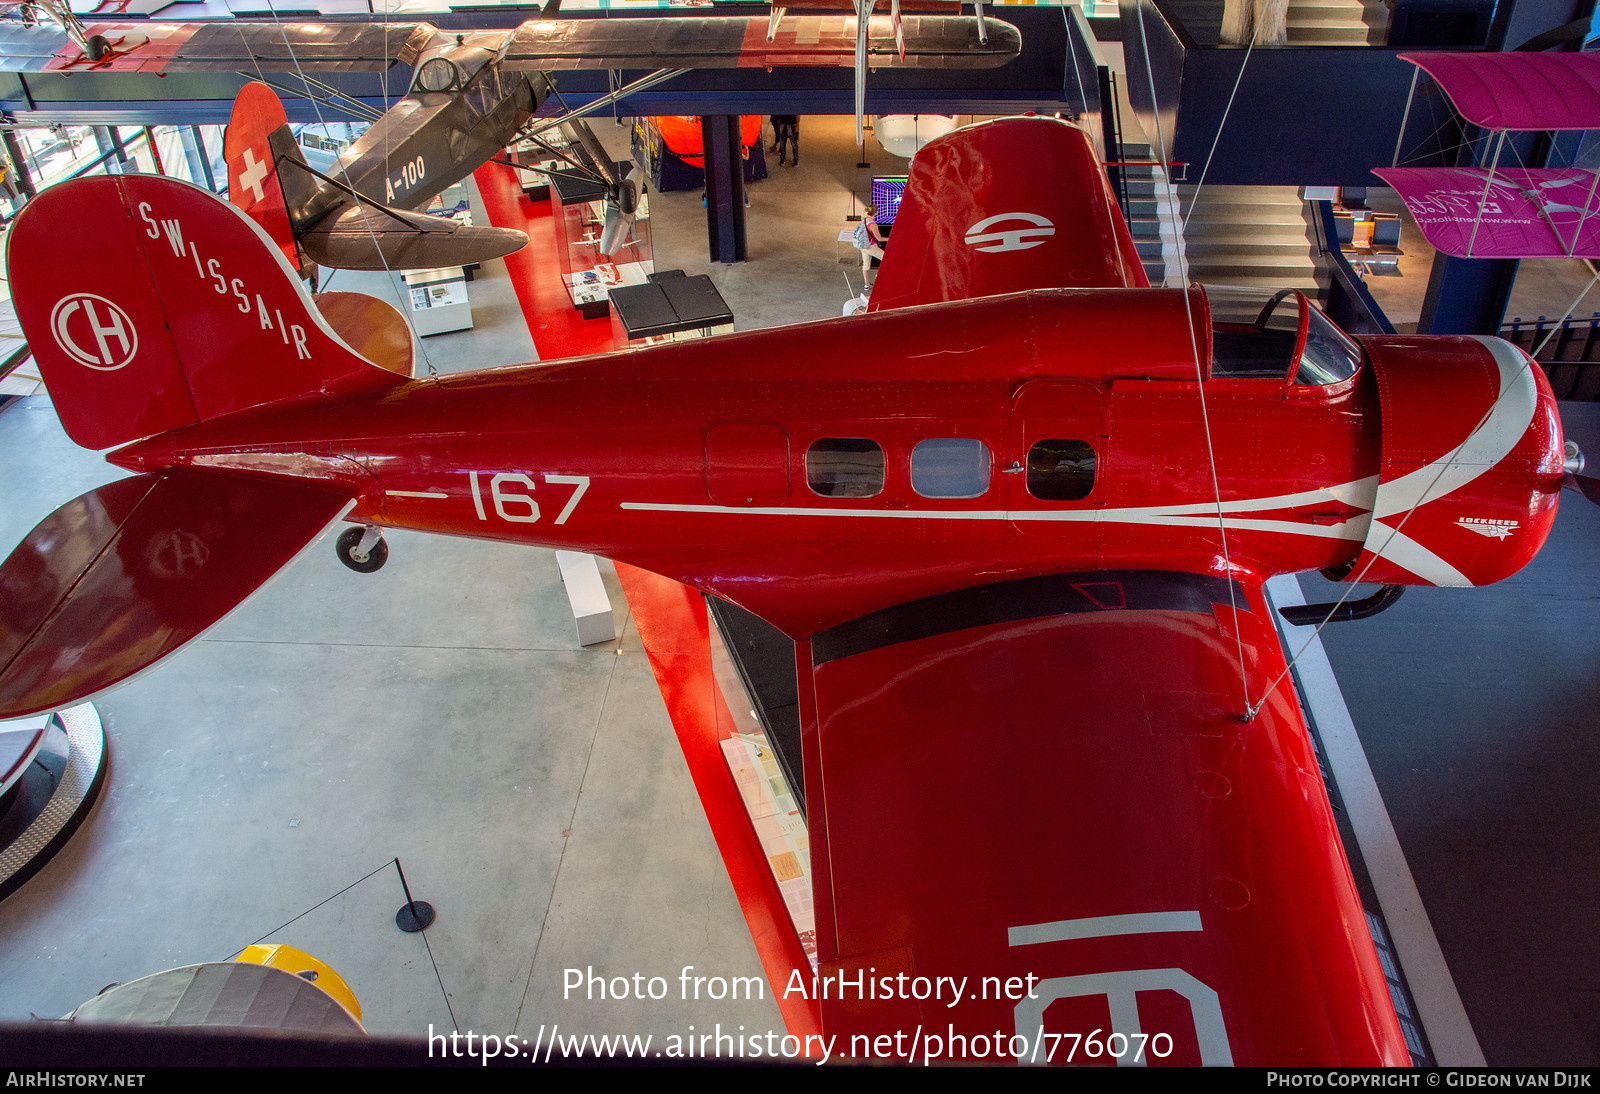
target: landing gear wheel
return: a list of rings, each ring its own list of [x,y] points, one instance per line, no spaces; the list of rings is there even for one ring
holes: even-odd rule
[[[98,62],[104,59],[112,50],[112,46],[106,37],[102,35],[89,36],[86,42],[88,59],[93,62]]]
[[[352,570],[362,573],[372,573],[381,568],[387,560],[388,552],[386,541],[379,537],[371,545],[363,558],[357,559],[357,552],[367,531],[366,527],[353,527],[340,534],[336,542],[336,553],[341,562]]]

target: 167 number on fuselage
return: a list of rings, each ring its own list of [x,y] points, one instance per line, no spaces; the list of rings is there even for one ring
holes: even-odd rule
[[[536,523],[542,518],[538,502],[531,496],[536,486],[532,476],[519,472],[499,472],[489,478],[487,493],[494,512],[500,518],[511,523]],[[560,526],[566,522],[589,487],[590,477],[547,473],[542,477],[546,484],[569,485],[574,488],[553,523]],[[485,491],[480,481],[480,473],[473,470],[468,473],[476,516],[485,522],[490,519],[485,504]]]

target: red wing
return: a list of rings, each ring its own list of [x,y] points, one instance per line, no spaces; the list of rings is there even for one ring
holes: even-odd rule
[[[1282,681],[1256,720],[1242,721],[1240,669],[1226,581],[1180,574],[1124,571],[1030,579],[914,602],[817,635],[800,684],[814,696],[817,754],[807,762],[820,975],[834,987],[820,1007],[825,1032],[911,1037],[917,1028],[946,1039],[941,1052],[971,1058],[1032,1054],[1042,1029],[1037,1061],[1106,1063],[1092,1036],[1145,1034],[1144,1060],[1150,1064],[1403,1064],[1409,1060],[1292,688]],[[1235,584],[1251,698],[1280,677],[1285,663],[1259,584]],[[943,996],[909,998],[943,983]]]
[[[349,509],[350,495],[338,487],[182,467],[112,482],[63,505],[37,526],[0,566],[0,719],[62,708],[117,686],[200,635],[241,603]]]
[[[1149,285],[1123,217],[1086,134],[1070,124],[1041,125],[1041,118],[1012,118],[970,126],[930,143],[916,155],[871,300],[872,311],[1035,289],[1065,287],[1145,287]]]

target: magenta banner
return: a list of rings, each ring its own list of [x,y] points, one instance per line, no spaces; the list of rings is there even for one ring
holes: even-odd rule
[[[1402,53],[1399,58],[1418,65],[1437,80],[1459,112],[1469,122],[1493,130],[1584,130],[1600,128],[1600,53],[1473,52],[1469,53]]]
[[[1397,191],[1430,245],[1441,252],[1458,257],[1497,258],[1575,257],[1600,258],[1600,196],[1595,193],[1595,174],[1575,169],[1500,169],[1492,174],[1485,168],[1382,168],[1374,171]]]

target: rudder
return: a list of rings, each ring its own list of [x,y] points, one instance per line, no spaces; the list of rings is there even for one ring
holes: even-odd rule
[[[271,238],[240,211],[198,187],[162,176],[127,175],[83,178],[44,191],[18,215],[7,242],[7,270],[28,272],[11,280],[15,310],[68,435],[84,448],[102,449],[248,408],[318,394],[338,394],[396,383],[398,378],[357,355],[329,328]]]
[[[307,271],[294,238],[272,139],[276,130],[288,128],[287,118],[281,102],[273,91],[264,84],[252,80],[239,91],[224,136],[224,155],[228,170],[228,193],[230,201],[258,223],[274,241],[291,266],[303,274]]]

